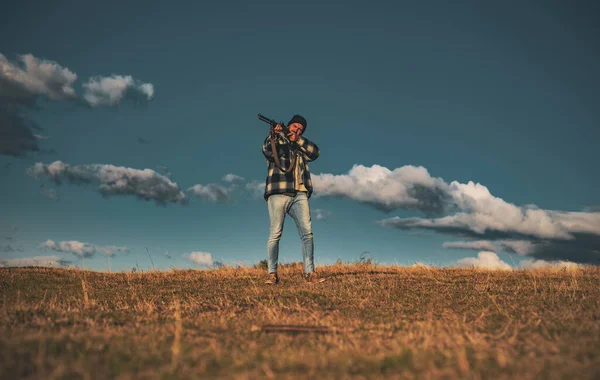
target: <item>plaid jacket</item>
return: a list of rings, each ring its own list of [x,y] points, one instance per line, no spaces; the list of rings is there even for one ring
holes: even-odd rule
[[[276,146],[281,166],[285,169],[289,168],[292,152],[296,151],[300,175],[302,175],[304,184],[308,191],[307,197],[310,198],[313,191],[309,168],[307,162],[316,160],[320,154],[320,150],[316,144],[301,136],[299,136],[296,142],[292,142],[288,145],[278,138],[276,142]],[[276,165],[271,146],[271,140],[270,135],[264,140],[262,151],[267,160],[268,173],[265,184],[264,200],[267,201],[269,196],[275,194],[282,194],[286,193],[291,194],[295,193],[295,186],[294,169],[287,173],[283,173]]]

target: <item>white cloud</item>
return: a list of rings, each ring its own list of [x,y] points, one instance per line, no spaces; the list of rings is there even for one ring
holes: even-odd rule
[[[48,240],[40,245],[41,248],[49,248],[56,251],[61,252],[66,252],[71,253],[79,257],[89,257],[93,256],[97,249],[92,245],[86,243],[75,241],[61,241],[59,244],[51,240]]]
[[[514,233],[538,238],[557,239],[574,239],[572,233],[585,232],[600,235],[600,215],[589,214],[576,216],[575,213],[560,213],[542,210],[521,209],[509,204],[504,210],[489,204],[489,209],[482,208],[471,213],[460,213],[436,219],[394,217],[378,221],[379,225],[405,229],[420,228],[424,229],[443,230],[468,231],[482,235],[487,232],[495,232]]]
[[[434,267],[430,265],[428,265],[420,262],[416,262],[411,265],[412,268],[427,269],[431,269]]]
[[[62,184],[62,180],[66,179],[73,183],[89,183],[94,179],[95,173],[92,173],[89,166],[72,166],[61,161],[56,161],[47,165],[39,162],[27,169],[27,174],[36,178],[47,177],[52,181],[58,184]]]
[[[18,157],[25,157],[29,152],[52,153],[52,150],[41,149],[39,144],[49,137],[34,132],[44,129],[26,114],[35,107],[38,99],[43,98],[55,101],[65,100],[77,105],[87,103],[93,107],[104,105],[113,107],[125,99],[130,99],[137,103],[146,102],[154,97],[154,86],[150,83],[143,83],[129,76],[115,75],[108,77],[99,76],[91,78],[83,84],[84,90],[83,98],[78,95],[73,86],[78,77],[75,73],[53,61],[38,58],[30,54],[19,55],[17,62],[12,63],[4,55],[0,54],[0,154]]]
[[[556,237],[561,238],[566,238],[570,236],[567,230],[551,217],[546,211],[537,209],[523,209],[492,195],[486,187],[480,184],[476,184],[471,181],[467,184],[461,184],[455,181],[451,185],[450,193],[459,209],[467,211],[447,218],[449,222],[460,225],[480,234],[487,230],[500,231],[511,231],[544,238]]]
[[[77,74],[53,61],[41,59],[30,54],[18,55],[21,65],[11,63],[4,55],[0,54],[0,97],[19,103],[26,103],[38,96],[45,96],[52,100],[60,100],[64,99],[77,100],[78,96],[72,86],[78,78]],[[82,85],[84,89],[83,99],[92,107],[101,106],[115,106],[128,96],[150,100],[154,97],[154,86],[150,83],[143,83],[129,75],[93,76]]]
[[[57,256],[37,256],[35,257],[26,258],[8,259],[0,259],[0,267],[29,267],[33,266],[52,267],[64,267],[70,264],[70,261],[64,260]]]
[[[348,174],[339,175],[327,174],[313,175],[314,197],[343,197],[371,205],[386,212],[396,209],[418,210],[428,213],[457,210],[457,213],[436,219],[410,218],[393,218],[381,221],[381,224],[403,228],[458,229],[466,230],[479,234],[491,231],[514,233],[540,238],[565,239],[573,239],[572,233],[592,233],[600,235],[600,213],[564,212],[540,209],[532,205],[520,207],[492,195],[486,186],[470,181],[465,184],[454,181],[448,184],[442,178],[432,178],[426,168],[407,165],[393,170],[377,165],[370,167],[355,164]]]
[[[149,100],[153,98],[154,92],[154,88],[153,84],[149,83],[142,83],[138,85],[138,89],[142,94],[146,95]]]
[[[600,214],[594,214],[578,212],[564,212],[549,210],[544,210],[530,206],[526,207],[519,207],[492,195],[486,187],[480,184],[475,184],[471,181],[467,184],[461,184],[455,181],[450,184],[450,193],[456,206],[468,213],[459,213],[448,220],[478,233],[482,233],[487,230],[497,231],[516,232],[527,235],[544,238],[573,239],[572,233],[579,232],[600,234]]]
[[[119,167],[112,165],[95,165],[94,167],[97,171],[97,175],[101,183],[99,189],[102,194],[121,195],[134,195],[145,200],[154,200],[164,204],[166,202],[185,203],[185,195],[180,189],[178,185],[165,176],[158,173],[151,169],[145,169],[141,170],[125,167]]]
[[[317,221],[318,220],[324,220],[328,218],[332,215],[332,212],[327,210],[319,209],[315,209],[315,213]]]
[[[533,260],[525,260],[521,262],[522,268],[527,269],[558,269],[571,270],[585,267],[583,265],[571,262],[559,260],[559,261],[534,260]]]
[[[222,178],[223,181],[235,183],[240,183],[245,181],[245,178],[234,174],[232,174],[231,173],[226,175]]]
[[[458,249],[484,250],[494,252],[497,250],[495,245],[491,241],[483,240],[476,241],[465,241],[447,242],[443,243],[443,248]]]
[[[583,233],[600,235],[600,213],[576,212],[548,211],[551,218],[555,220],[569,233]]]
[[[96,164],[71,166],[60,161],[56,161],[48,165],[39,162],[27,169],[27,173],[36,178],[46,177],[57,184],[61,184],[64,179],[75,184],[87,184],[93,182],[99,182],[98,192],[104,196],[117,195],[133,195],[144,200],[153,200],[158,204],[164,205],[168,202],[186,204],[188,200],[175,182],[151,169],[142,170],[105,164]]]
[[[56,62],[40,59],[30,54],[18,55],[19,59],[22,63],[23,68],[8,61],[4,55],[0,54],[0,83],[5,83],[0,88],[0,96],[8,97],[18,101],[23,100],[37,96],[44,95],[53,100],[77,98],[72,84],[77,80],[77,75],[68,69],[61,66]]]
[[[500,260],[496,253],[492,252],[483,251],[478,253],[478,257],[476,259],[475,257],[465,258],[458,260],[458,265],[462,267],[471,267],[487,269],[513,269],[510,265]]]
[[[211,184],[205,185],[197,184],[187,189],[187,192],[205,201],[215,203],[227,203],[231,201],[231,199],[229,195],[232,189],[216,184]]]
[[[184,255],[185,258],[190,261],[199,265],[208,266],[212,266],[213,264],[212,254],[205,252],[192,252]]]
[[[348,173],[340,175],[328,174],[311,175],[316,197],[344,197],[368,204],[387,212],[400,208],[418,210],[426,212],[442,212],[444,205],[444,199],[448,186],[441,178],[432,178],[423,166],[416,167],[410,165],[391,170],[378,164],[368,168],[362,165],[354,165]]]
[[[146,98],[146,100],[152,100],[154,93],[154,89],[152,84],[139,82],[129,75],[124,76],[120,75],[113,75],[109,77],[96,76],[89,79],[83,86],[85,90],[83,97],[92,107],[103,106],[116,106],[127,96],[141,96]]]
[[[578,262],[600,262],[600,258],[592,253],[600,243],[600,214],[596,207],[588,206],[585,212],[565,212],[557,210],[545,210],[531,204],[518,206],[493,195],[485,185],[471,181],[464,183],[453,181],[448,183],[441,178],[433,178],[425,167],[408,165],[391,170],[379,165],[368,167],[355,164],[347,174],[337,175],[326,173],[313,175],[314,197],[328,197],[345,198],[369,205],[388,213],[396,209],[417,210],[427,214],[445,214],[440,217],[393,217],[376,221],[382,226],[408,230],[428,230],[487,241],[485,245],[468,247],[488,251],[496,251],[501,247],[509,251],[538,258],[567,259]],[[257,198],[264,193],[264,182],[254,181],[245,185]],[[455,243],[444,245],[448,248],[456,247]]]
[[[94,256],[95,253],[100,252],[108,256],[114,256],[116,252],[129,252],[128,247],[116,246],[102,246],[76,241],[62,241],[57,243],[50,239],[40,245],[41,248],[48,248],[60,252],[70,253],[80,258],[85,258]]]
[[[521,240],[502,240],[498,242],[502,245],[502,246],[510,251],[516,253],[520,255],[527,255],[533,252],[535,247],[531,241]]]

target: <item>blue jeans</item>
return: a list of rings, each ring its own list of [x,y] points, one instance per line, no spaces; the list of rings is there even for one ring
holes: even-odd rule
[[[276,273],[277,271],[279,248],[279,244],[282,234],[286,212],[294,219],[301,241],[304,270],[305,273],[310,273],[314,271],[314,258],[313,254],[314,250],[313,235],[311,224],[310,210],[308,201],[307,192],[302,191],[298,191],[295,196],[290,196],[282,194],[275,194],[268,197],[268,207],[270,219],[270,230],[267,244],[268,266],[268,273]]]

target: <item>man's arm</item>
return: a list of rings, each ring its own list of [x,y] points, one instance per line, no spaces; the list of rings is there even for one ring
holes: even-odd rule
[[[291,142],[291,146],[293,149],[297,149],[301,151],[307,157],[307,161],[313,161],[317,159],[320,155],[320,151],[317,145],[309,140],[305,138],[300,135],[295,142]]]

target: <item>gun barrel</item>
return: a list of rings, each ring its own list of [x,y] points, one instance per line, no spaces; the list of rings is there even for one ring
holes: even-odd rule
[[[258,119],[262,121],[270,124],[275,125],[277,124],[274,120],[270,119],[259,113],[258,115]]]
[[[285,139],[283,140],[287,140],[288,139],[284,136],[288,136],[289,130],[287,127],[283,122],[279,122],[279,123],[272,119],[270,119],[259,113],[258,115],[258,119],[269,124],[270,124],[271,128],[273,128],[278,124],[280,124],[282,129],[281,130],[280,135]]]

